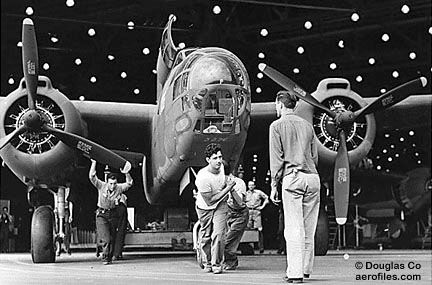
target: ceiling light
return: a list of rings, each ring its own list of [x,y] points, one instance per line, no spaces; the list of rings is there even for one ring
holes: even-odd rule
[[[358,75],[356,78],[357,83],[358,82],[362,82],[363,79],[362,76]]]
[[[409,13],[410,9],[408,5],[406,5],[406,4],[402,6],[401,9],[402,13],[406,14]]]
[[[393,143],[392,145],[391,143],[390,148],[394,149],[395,147]]]
[[[53,43],[57,43],[58,42],[58,38],[55,36],[51,36],[51,38],[50,38]]]
[[[351,20],[354,22],[357,22],[359,19],[360,18],[358,14],[354,12],[351,16]]]
[[[90,82],[95,83],[97,80],[95,76],[93,76],[90,78]]]
[[[134,30],[134,22],[133,21],[129,21],[127,25],[128,29],[132,30],[133,28]]]
[[[262,28],[260,32],[261,36],[263,36],[264,37],[268,35],[268,30],[264,28],[263,29]]]
[[[256,93],[261,93],[262,91],[263,90],[259,87],[256,88]]]
[[[404,138],[402,136],[400,139],[400,142],[403,142],[404,140]]]
[[[430,27],[429,30],[429,34],[431,34],[432,36],[432,27]]]
[[[263,59],[265,58],[265,54],[262,52],[261,52],[258,54],[258,58]]]
[[[157,74],[157,73],[156,69],[153,69],[152,72],[153,74]]]
[[[213,13],[217,15],[221,13],[221,9],[220,6],[216,5],[213,7]]]
[[[312,23],[310,21],[306,21],[304,24],[304,27],[307,29],[311,29],[312,27]]]
[[[107,58],[111,61],[115,59],[116,58],[112,55],[108,55]]]
[[[80,65],[82,62],[80,58],[76,58],[75,61],[75,63],[76,65]]]
[[[388,157],[387,161],[388,160],[390,162],[393,160],[392,157]]]
[[[409,135],[412,136],[415,134],[414,131],[410,130],[412,131],[409,131]]]
[[[385,87],[384,89],[383,87],[380,91],[381,93],[385,93],[386,91]]]
[[[69,7],[75,6],[73,5],[75,4],[74,0],[67,0],[66,2],[66,6]]]
[[[150,49],[146,47],[146,49],[145,47],[142,51],[144,55],[148,55],[150,53]]]
[[[95,29],[91,28],[88,30],[88,35],[92,37],[92,35],[93,37],[96,33]]]
[[[30,6],[26,8],[25,13],[29,16],[33,15],[34,11],[32,7],[31,8]]]
[[[178,46],[180,49],[184,49],[185,47],[186,46],[184,42],[180,42]]]
[[[371,65],[375,64],[375,59],[371,57],[371,59],[370,57],[368,61],[369,63]]]
[[[43,68],[44,70],[48,70],[50,67],[48,63],[44,63],[43,66]]]
[[[388,152],[387,149],[383,149],[382,151],[383,153],[387,153]]]
[[[383,40],[381,41],[387,42],[390,38],[388,34],[386,33],[384,33],[381,38]]]
[[[385,136],[387,138],[391,137],[390,136],[390,134],[386,133]]]
[[[418,160],[417,163],[420,164],[421,164],[421,160]]]
[[[20,40],[17,44],[17,47],[22,47],[22,42]]]
[[[419,156],[419,153],[417,152],[416,151],[415,156]]]
[[[85,99],[85,97],[81,95],[79,98],[80,101],[84,101]]]
[[[398,78],[399,76],[399,75],[398,71],[394,71],[393,70],[392,75],[394,78]]]
[[[340,48],[344,48],[344,41],[343,40],[339,40],[338,45]]]
[[[299,54],[303,54],[304,52],[304,48],[301,46],[300,45],[297,49],[297,51]]]
[[[298,68],[294,68],[293,71],[293,73],[297,74],[301,72],[300,71]]]
[[[257,78],[262,79],[263,77],[263,73],[259,72],[258,74],[257,72]]]
[[[127,73],[123,71],[123,73],[122,71],[120,75],[122,78],[126,78],[127,77]]]
[[[396,152],[395,157],[398,158],[399,156],[398,152],[397,154]]]
[[[14,80],[11,76],[8,80],[8,84],[12,85],[13,83],[14,85]]]
[[[379,164],[376,168],[377,170],[381,170],[382,168]]]
[[[334,70],[338,67],[337,66],[335,63],[331,63],[330,65],[330,69]]]
[[[414,60],[416,57],[416,53],[415,52],[411,52],[409,55],[410,59]]]
[[[135,95],[138,95],[140,92],[141,91],[137,88],[135,88],[133,92],[134,92]]]

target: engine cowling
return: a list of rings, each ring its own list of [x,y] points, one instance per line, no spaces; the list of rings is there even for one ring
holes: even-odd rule
[[[320,160],[320,164],[332,165],[335,161],[339,144],[339,138],[336,129],[336,125],[331,117],[327,114],[302,101],[297,108],[296,113],[300,115],[312,123],[318,140],[318,149]],[[350,84],[348,80],[341,78],[328,78],[321,81],[318,85],[317,90],[311,94],[320,102],[330,109],[336,112],[344,110],[356,111],[366,105],[366,103],[361,96],[351,90]],[[356,120],[346,135],[347,139],[347,145],[350,165],[355,166],[368,154],[373,144],[376,132],[376,122],[373,114],[369,114]]]
[[[73,168],[77,157],[74,150],[73,150],[57,139],[54,135],[40,131],[27,131],[14,139],[0,151],[0,155],[8,167],[14,172],[16,176],[26,184],[34,186],[35,185],[59,185],[64,182],[65,178]],[[49,126],[83,136],[87,136],[87,128],[79,113],[67,97],[56,89],[54,89],[49,78],[44,76],[39,76],[39,85],[37,90],[36,111]],[[25,115],[28,111],[27,102],[27,91],[25,86],[24,78],[20,83],[18,88],[7,96],[0,107],[0,137],[7,135],[24,124],[24,119]]]

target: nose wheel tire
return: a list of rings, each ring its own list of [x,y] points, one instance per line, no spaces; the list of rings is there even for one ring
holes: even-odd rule
[[[31,231],[31,253],[32,259],[34,263],[55,263],[55,250],[53,226],[54,224],[54,216],[52,208],[49,206],[40,206],[35,210],[32,218]]]

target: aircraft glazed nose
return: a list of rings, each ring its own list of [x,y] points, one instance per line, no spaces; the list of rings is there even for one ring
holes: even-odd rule
[[[235,79],[229,65],[224,58],[216,57],[203,57],[196,62],[190,73],[189,78],[189,88],[192,89],[199,88],[205,85],[210,84],[224,83],[225,84],[236,84]]]

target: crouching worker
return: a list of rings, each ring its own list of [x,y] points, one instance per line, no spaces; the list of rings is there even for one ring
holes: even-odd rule
[[[245,199],[246,195],[246,185],[243,180],[231,174],[231,169],[229,164],[224,160],[224,169],[226,176],[231,178],[235,183],[233,190],[229,194],[227,203],[228,207],[227,222],[227,230],[225,242],[225,261],[224,270],[235,270],[238,265],[238,258],[236,253],[249,219],[249,211],[246,205]]]

